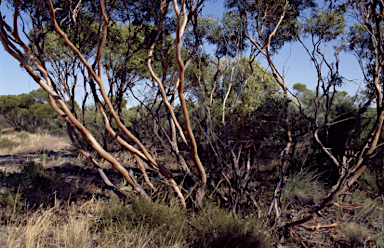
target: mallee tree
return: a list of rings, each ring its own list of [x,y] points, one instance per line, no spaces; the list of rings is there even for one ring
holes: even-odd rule
[[[274,215],[274,227],[280,223],[286,209],[280,202],[288,175],[305,156],[297,153],[298,147],[308,143],[315,154],[321,153],[338,170],[337,181],[327,196],[311,210],[305,218],[289,223],[285,227],[301,224],[332,203],[352,185],[367,168],[384,156],[384,150],[379,149],[384,117],[382,79],[384,62],[382,17],[384,13],[383,1],[333,1],[323,9],[319,9],[314,1],[229,1],[225,1],[226,10],[221,21],[199,15],[204,5],[204,0],[158,1],[105,0],[93,1],[14,0],[4,3],[12,10],[13,16],[5,18],[0,12],[0,39],[5,50],[15,58],[48,95],[49,103],[55,112],[66,121],[68,134],[75,148],[96,166],[101,158],[109,162],[140,195],[149,198],[147,192],[135,178],[112,154],[108,142],[112,139],[133,155],[148,190],[157,191],[147,173],[149,167],[163,182],[173,188],[184,207],[189,202],[196,207],[202,206],[208,186],[235,215],[249,202],[256,209],[261,208],[255,198],[258,193],[256,177],[260,163],[275,164],[277,179],[266,222]],[[291,93],[283,69],[276,65],[279,49],[290,42],[301,42],[317,74],[315,91],[308,91],[304,85],[297,84]],[[353,52],[361,65],[368,91],[365,98],[359,104],[352,102],[350,108],[343,108],[345,102],[354,99],[346,97],[337,88],[346,82],[339,69],[341,51]],[[176,180],[166,163],[156,160],[149,148],[152,145],[161,148],[176,161],[180,169],[192,183],[188,185]],[[92,108],[103,122],[102,140],[96,140],[95,130],[86,119],[88,101],[93,102]],[[343,137],[336,142],[330,136],[340,123],[344,124]],[[84,100],[78,108],[74,97],[78,86],[84,87]],[[324,57],[323,44],[334,44],[334,58]],[[371,105],[376,104],[374,116],[370,111],[371,125],[362,125]],[[204,51],[202,43],[209,43],[215,47],[213,57]],[[133,99],[140,104],[125,111],[126,99]],[[348,28],[344,15],[353,16],[356,24]],[[263,69],[257,61],[261,57],[266,60],[269,68]],[[99,167],[103,179],[109,186],[114,187]],[[129,123],[125,122],[124,113],[129,114]],[[98,153],[98,157],[92,157],[90,151]]]

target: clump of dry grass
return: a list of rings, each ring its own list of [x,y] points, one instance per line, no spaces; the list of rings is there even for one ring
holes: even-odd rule
[[[369,236],[369,232],[368,231],[364,226],[354,222],[350,222],[352,223],[347,223],[346,225],[342,226],[337,230],[340,237],[341,235],[339,243],[343,243],[349,247],[365,247],[365,240],[366,242]]]
[[[28,213],[26,218],[17,216],[9,221],[5,229],[5,234],[0,242],[0,246],[9,248],[20,247],[109,247],[172,247],[176,248],[187,247],[270,247],[266,233],[262,231],[258,221],[244,218],[236,219],[225,211],[216,207],[209,205],[199,213],[192,213],[180,207],[175,200],[167,204],[158,201],[151,203],[144,199],[138,198],[131,198],[128,204],[123,204],[103,199],[92,199],[83,203],[69,203],[64,206],[58,199],[53,207],[45,209],[41,207],[35,211]]]
[[[289,176],[283,192],[282,198],[282,202],[285,204],[291,203],[295,205],[301,206],[305,206],[305,205],[317,203],[319,199],[325,196],[325,188],[323,184],[319,180],[320,176],[317,171],[305,169],[297,173]]]
[[[35,212],[25,220],[8,225],[7,230],[7,242],[6,247],[12,248],[21,247],[50,247],[54,246],[59,247],[92,247],[93,240],[89,231],[91,222],[91,218],[84,215],[79,215],[71,213],[63,219],[55,211],[55,207],[48,210],[41,209]]]
[[[31,153],[40,153],[50,151],[58,151],[68,149],[72,146],[71,145],[69,139],[64,137],[53,136],[48,134],[29,134],[29,138],[25,138],[25,135],[17,135],[20,133],[11,133],[2,135],[2,139],[7,139],[15,143],[20,144],[9,148],[0,149],[0,155],[15,155]]]
[[[29,215],[28,218],[10,223],[6,227],[5,235],[0,243],[1,247],[13,248],[22,247],[30,248],[39,247],[66,247],[70,248],[75,247],[135,247],[187,247],[183,241],[182,236],[169,232],[169,235],[165,235],[165,230],[164,226],[152,227],[143,222],[132,223],[132,221],[126,220],[122,222],[121,216],[117,215],[107,219],[103,212],[111,210],[111,208],[125,209],[125,206],[111,205],[103,200],[97,200],[93,199],[81,205],[70,204],[70,206],[64,207],[59,207],[60,204],[50,209],[45,209],[41,208]]]

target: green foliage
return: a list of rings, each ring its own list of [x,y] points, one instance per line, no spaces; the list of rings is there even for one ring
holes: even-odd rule
[[[14,148],[14,147],[19,145],[19,143],[13,141],[7,138],[2,138],[0,141],[0,148],[3,149],[10,149]]]
[[[47,154],[41,154],[40,157],[40,162],[44,163],[47,158]]]
[[[358,59],[362,67],[366,82],[366,88],[368,95],[375,95],[375,88],[374,84],[375,76],[380,74],[380,80],[383,84],[383,71],[377,72],[375,70],[375,47],[378,40],[383,39],[377,35],[376,40],[372,39],[375,33],[382,35],[382,22],[377,22],[380,28],[379,30],[376,25],[371,25],[375,22],[371,20],[369,21],[367,20],[367,26],[363,23],[360,22],[350,26],[348,31],[347,38],[350,45],[347,47],[348,51],[355,55]],[[368,25],[370,29],[373,29],[369,32],[367,32],[367,27]],[[370,15],[370,18],[375,18],[374,15]]]
[[[41,89],[32,91],[28,94],[12,95],[6,95],[0,96],[0,114],[8,125],[13,127],[17,131],[27,131],[34,132],[40,129],[56,130],[61,128],[56,121],[58,117],[48,102],[48,93]]]
[[[282,195],[282,203],[287,204],[290,202],[295,205],[301,206],[315,204],[325,195],[325,188],[323,184],[319,180],[320,175],[316,170],[304,169],[297,173],[293,173],[289,176],[285,186],[284,191]]]
[[[128,25],[122,24],[116,24],[110,26],[108,33],[106,46],[103,55],[103,65],[107,73],[110,74],[109,81],[120,80],[119,84],[125,84],[126,77],[129,75],[133,75],[137,73],[142,77],[147,78],[151,77],[148,71],[142,69],[146,67],[147,55],[148,54],[150,42],[147,41],[156,35],[156,28],[151,25],[136,25],[132,24]],[[173,38],[169,37],[167,39],[168,47],[172,42]],[[156,48],[155,57],[158,51]]]
[[[1,180],[7,185],[12,186],[18,186],[22,188],[29,188],[32,186],[38,188],[45,187],[53,182],[48,178],[45,172],[45,168],[43,167],[42,163],[28,162],[22,165],[21,172],[8,175],[0,175]]]
[[[327,104],[331,106],[330,107],[326,105],[326,96],[321,102],[321,106],[320,111],[317,111],[318,119],[318,125],[321,127],[320,132],[322,140],[329,139],[327,146],[330,146],[336,154],[341,154],[344,147],[345,140],[348,136],[348,133],[354,125],[354,120],[347,121],[343,121],[336,125],[332,125],[328,127],[329,131],[328,137],[325,137],[324,129],[325,129],[324,125],[326,120],[325,117],[327,114],[327,121],[332,123],[337,121],[356,116],[357,112],[357,106],[352,104],[352,98],[344,91],[337,91],[333,92],[330,92],[328,97],[333,101]],[[315,102],[319,101],[319,97],[315,91],[310,90],[303,84],[295,84],[293,87],[297,98],[293,99],[294,104],[301,107],[300,111],[310,118],[315,118]],[[300,110],[297,108],[292,110],[292,118],[295,118],[295,115],[303,115],[300,113],[295,114]],[[303,124],[295,123],[293,129],[299,127]]]
[[[332,40],[338,37],[343,34],[346,26],[346,22],[343,9],[325,9],[327,10],[317,11],[304,23],[303,30],[304,34],[309,35],[316,36],[321,39],[328,41]]]
[[[255,127],[254,121],[261,120],[258,116],[264,110],[263,107],[267,105],[274,106],[274,101],[278,101],[279,95],[278,91],[279,87],[270,72],[263,68],[254,60],[251,64],[248,58],[240,57],[241,58],[231,59],[221,61],[223,74],[221,80],[216,87],[213,95],[212,114],[212,121],[215,126],[222,127],[222,105],[229,89],[230,89],[228,97],[226,101],[226,108],[225,115],[229,118],[229,112],[233,111],[230,121],[231,124],[234,123],[239,127],[243,125],[247,125]],[[205,92],[198,90],[194,93],[200,98],[203,96],[207,97],[206,102],[209,102],[209,97],[214,85],[208,84],[202,87]],[[206,82],[214,82],[213,74],[204,75]],[[215,71],[215,66],[210,64],[210,70]]]
[[[2,206],[3,207],[8,207],[20,209],[26,205],[25,202],[23,202],[21,201],[22,195],[21,193],[9,193],[5,195],[0,195],[0,203]]]
[[[103,228],[112,234],[126,231],[130,229],[136,229],[153,230],[157,232],[154,238],[154,246],[160,246],[168,240],[180,240],[184,243],[188,243],[188,247],[270,247],[267,238],[267,233],[262,231],[261,225],[258,221],[251,218],[242,218],[236,219],[224,210],[210,204],[198,213],[191,213],[180,208],[178,204],[172,203],[168,205],[160,202],[150,203],[146,200],[141,198],[132,198],[129,204],[124,206],[112,203],[107,207],[103,209],[99,223],[100,227],[94,228]]]
[[[383,192],[384,192],[384,174],[383,170],[378,170],[378,173],[373,170],[369,168],[367,168],[363,173],[357,182],[360,187],[364,190],[370,192],[374,195],[377,195]]]
[[[239,1],[237,0],[225,0],[225,7],[237,12],[237,15],[245,21],[245,25],[255,25],[258,27],[262,27],[262,34],[259,34],[260,38],[267,40],[269,36],[273,33],[283,13],[284,13],[284,18],[282,20],[271,41],[271,53],[277,52],[285,43],[293,41],[297,38],[299,23],[298,19],[305,10],[316,7],[315,1],[309,0],[302,1],[298,0],[289,1],[285,13],[284,10],[284,5],[288,2],[281,0],[277,1],[269,0],[256,1],[244,0]]]
[[[304,94],[308,92],[309,92],[309,91],[306,86],[305,84],[297,83],[293,86],[293,88],[296,92],[296,94]]]
[[[235,218],[230,214],[214,205],[208,204],[202,211],[193,217],[190,223],[194,231],[191,236],[191,247],[215,247],[219,248],[224,247],[271,247],[266,238],[266,234],[258,221],[251,218]]]
[[[27,163],[23,165],[22,173],[23,175],[23,184],[26,185],[39,185],[43,186],[45,181],[46,181],[45,174],[45,170],[42,164],[40,163],[31,162],[27,162]]]
[[[115,203],[111,203],[108,207],[104,208],[101,214],[100,225],[104,227],[106,230],[110,230],[113,232],[123,232],[132,229],[140,228],[142,227],[149,230],[156,230],[157,234],[154,241],[157,246],[161,245],[166,239],[177,239],[184,236],[186,224],[186,211],[182,210],[177,204],[169,206],[162,203],[157,203],[151,204],[146,199],[140,198],[131,198],[132,201],[127,205],[119,205]]]
[[[17,132],[16,137],[22,140],[30,139],[29,138],[29,133],[24,131],[22,131],[18,133]]]
[[[235,57],[238,52],[243,50],[247,48],[245,37],[241,34],[242,28],[242,21],[240,17],[233,11],[229,10],[224,12],[221,20],[214,18],[210,16],[206,17],[202,17],[198,19],[198,31],[196,32],[201,32],[200,38],[205,39],[211,44],[216,46],[215,53],[214,55],[218,58],[226,56]]]
[[[30,109],[35,117],[41,119],[52,117],[54,115],[54,111],[50,105],[46,103],[34,103],[30,108]]]

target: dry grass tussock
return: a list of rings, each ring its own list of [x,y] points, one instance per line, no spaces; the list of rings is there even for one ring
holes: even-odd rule
[[[273,231],[264,229],[262,222],[266,216],[270,200],[260,197],[260,206],[258,215],[251,211],[241,213],[235,218],[216,202],[212,192],[207,192],[206,206],[198,212],[182,209],[172,191],[158,181],[154,180],[160,190],[153,197],[153,204],[137,197],[120,200],[104,185],[93,165],[86,163],[85,159],[75,153],[65,153],[65,149],[71,149],[67,138],[21,133],[7,134],[0,137],[16,143],[18,145],[0,148],[0,154],[6,154],[0,164],[4,170],[0,172],[0,247],[221,247],[271,247],[271,239],[274,244],[281,242],[280,234]],[[376,195],[369,191],[376,180],[368,173],[363,186],[355,185],[332,206],[324,210],[315,218],[303,225],[293,228],[282,244],[297,247],[306,245],[310,247],[384,247],[384,198],[382,194]],[[325,196],[327,189],[315,170],[304,169],[299,172],[290,174],[285,187],[282,198],[284,213],[280,219],[284,222],[294,221],[302,217],[309,207],[315,204]],[[120,187],[121,177],[107,162],[101,161],[101,165],[114,183]],[[113,155],[125,166],[135,168],[133,156],[126,152],[119,152]],[[169,158],[163,158],[162,163],[173,163]],[[8,159],[11,163],[7,166],[4,159]],[[9,168],[20,166],[19,170]],[[272,185],[267,191],[273,189]]]
[[[71,148],[67,138],[21,132],[22,133],[4,134],[0,139],[1,168],[0,175],[0,247],[168,247],[269,247],[268,234],[262,227],[258,218],[235,218],[228,212],[211,203],[197,213],[193,211],[181,208],[173,192],[162,184],[157,185],[159,190],[151,203],[137,196],[133,196],[123,200],[118,199],[103,183],[93,165],[87,164],[84,158],[66,150]],[[120,152],[114,155],[127,167],[134,166],[131,155],[124,152]],[[118,184],[121,178],[107,163],[102,163],[104,169],[114,183]],[[19,166],[19,170],[9,168]]]
[[[81,205],[70,204],[69,206],[61,207],[58,205],[48,209],[41,208],[29,214],[28,218],[22,220],[12,221],[6,226],[6,237],[0,243],[1,247],[6,247],[10,248],[23,247],[29,248],[36,247],[133,247],[153,247],[153,240],[157,235],[156,230],[149,230],[145,226],[140,226],[134,229],[129,227],[124,231],[118,231],[111,228],[104,228],[99,226],[98,222],[102,221],[107,227],[107,222],[113,222],[113,219],[108,220],[104,220],[102,214],[106,202],[99,200],[93,199]],[[164,247],[183,247],[182,244],[176,242],[172,244],[163,243]],[[108,223],[108,226],[112,226],[112,223]]]
[[[67,208],[54,207],[49,209],[45,209],[41,208],[34,212],[26,219],[19,221],[15,221],[9,224],[6,229],[7,236],[6,239],[6,244],[1,244],[5,247],[13,248],[18,247],[96,247],[111,247],[108,240],[104,239],[96,232],[91,231],[98,218],[93,214],[101,214],[99,209],[101,205],[99,201],[92,200],[81,206],[76,206],[72,205]],[[131,233],[125,233],[120,235],[116,235],[115,244],[124,244],[124,247],[150,247],[147,245],[149,237],[143,236],[144,232],[134,231]],[[130,241],[132,245],[126,246],[126,240]],[[88,212],[83,206],[88,205]],[[94,209],[89,213],[90,208]]]
[[[210,206],[197,215],[190,215],[187,211],[183,210],[174,202],[169,205],[158,202],[149,205],[145,200],[134,198],[128,204],[124,204],[94,198],[84,203],[73,203],[65,205],[57,203],[51,208],[41,208],[29,213],[27,217],[16,216],[8,222],[0,242],[0,246],[9,248],[22,247],[133,247],[172,247],[176,248],[187,247],[270,247],[269,243],[266,238],[266,233],[260,230],[260,225],[253,221],[236,220],[220,209]]]
[[[3,145],[0,149],[0,155],[15,155],[36,153],[40,153],[52,151],[60,151],[72,148],[71,147],[71,144],[68,138],[64,137],[54,136],[47,134],[35,134],[23,132],[16,133],[2,134],[0,142],[10,144],[8,145]]]

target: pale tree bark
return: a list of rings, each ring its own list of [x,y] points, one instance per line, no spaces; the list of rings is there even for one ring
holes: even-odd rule
[[[66,74],[62,77],[60,73],[60,64],[53,60],[47,61],[53,64],[57,74],[56,82],[61,81],[70,76],[74,77],[74,83],[71,90],[69,84],[63,84],[63,90],[58,94],[56,86],[51,83],[50,73],[46,68],[43,51],[38,45],[35,55],[20,38],[18,28],[19,8],[18,1],[15,1],[14,19],[13,28],[7,25],[4,20],[0,20],[1,36],[1,41],[7,52],[20,62],[27,71],[42,88],[48,92],[51,105],[57,113],[65,119],[70,127],[80,133],[97,153],[102,158],[108,161],[127,181],[135,190],[144,196],[148,197],[144,191],[121,164],[118,160],[102,147],[91,133],[85,126],[84,115],[82,124],[78,121],[74,106],[74,89],[77,84],[77,76],[74,69],[77,65],[84,77],[84,85],[87,97],[89,93],[86,88],[87,83],[91,87],[97,108],[103,118],[106,133],[115,138],[116,141],[134,155],[135,160],[143,174],[144,180],[150,189],[157,191],[150,181],[141,160],[160,173],[165,183],[171,185],[179,197],[182,205],[187,206],[184,197],[172,174],[162,163],[158,163],[139,139],[128,130],[121,120],[121,105],[119,115],[115,110],[102,81],[103,70],[103,52],[106,45],[111,13],[113,6],[107,6],[107,1],[100,0],[100,39],[92,66],[89,62],[92,58],[86,58],[61,27],[62,22],[58,23],[56,19],[56,12],[63,10],[54,6],[52,1],[48,0],[49,17],[55,31],[65,43],[67,47],[75,56],[76,63],[71,64],[72,72]],[[170,144],[184,170],[190,173],[189,167],[178,149],[176,129],[182,141],[186,147],[190,146],[192,156],[195,166],[201,177],[200,182],[200,187],[196,194],[196,206],[201,206],[204,195],[204,190],[207,180],[204,168],[198,155],[196,142],[191,127],[184,97],[184,72],[190,61],[184,63],[181,56],[181,42],[184,30],[188,21],[188,14],[195,14],[202,5],[202,1],[188,3],[188,13],[185,2],[180,3],[183,11],[179,11],[178,3],[174,1],[174,9],[178,19],[176,40],[167,53],[162,62],[163,68],[163,80],[159,79],[152,67],[152,55],[160,35],[164,36],[163,21],[168,12],[169,1],[163,1],[159,4],[161,8],[159,16],[154,10],[154,15],[157,20],[158,35],[149,50],[147,66],[154,81],[158,83],[163,101],[171,118],[169,120],[172,130]],[[168,62],[169,56],[172,51],[176,54],[179,75],[174,83],[173,100],[177,91],[186,124],[186,132],[189,139],[189,145],[183,130],[177,119],[171,102],[168,100],[164,86],[167,85]],[[75,148],[90,160],[97,167],[97,161],[80,145],[68,131]],[[81,6],[80,0],[72,12],[71,20],[75,23]],[[113,120],[117,127],[134,145],[130,144],[114,130],[110,123]],[[61,96],[68,95],[72,103],[71,111]],[[109,186],[114,187],[110,181],[100,172],[103,179]],[[35,3],[42,4],[39,8],[47,8],[44,3]],[[152,3],[148,2],[150,9]],[[35,58],[36,53],[39,59]],[[104,106],[101,101],[105,102]]]
[[[105,44],[107,33],[107,28],[109,21],[108,17],[105,11],[105,2],[100,0],[100,4],[102,12],[103,27],[102,30],[102,38],[98,48],[96,60],[97,62],[97,67],[98,71],[96,75],[92,68],[83,57],[82,55],[67,37],[65,33],[61,30],[58,24],[55,19],[55,11],[51,1],[49,1],[50,12],[51,18],[57,33],[64,39],[67,44],[73,51],[86,67],[89,73],[97,83],[99,87],[102,96],[107,106],[110,113],[118,126],[128,138],[132,140],[135,144],[139,146],[147,161],[160,171],[160,172],[170,183],[179,197],[184,208],[186,205],[184,198],[181,192],[176,183],[172,178],[172,173],[162,165],[157,163],[152,157],[144,146],[123,124],[114,109],[109,99],[103,84],[101,77],[101,60],[102,54]],[[107,129],[116,140],[125,147],[135,154],[141,154],[135,149],[134,149],[122,139],[117,136],[108,123],[108,119],[104,112],[103,114]],[[100,111],[103,111],[101,105],[99,104]]]
[[[255,48],[257,52],[261,54],[267,61],[273,75],[276,81],[280,86],[283,92],[284,98],[284,125],[286,136],[286,143],[285,147],[281,153],[279,161],[279,181],[274,193],[274,195],[267,218],[266,225],[273,208],[275,212],[275,219],[278,220],[282,213],[280,200],[282,192],[284,188],[288,166],[288,157],[291,151],[292,145],[292,136],[290,128],[289,105],[288,90],[286,80],[284,75],[276,66],[272,58],[272,43],[276,37],[279,29],[285,29],[282,26],[283,21],[286,16],[286,12],[289,5],[289,0],[286,0],[282,7],[283,10],[275,23],[269,23],[269,16],[274,14],[272,11],[276,6],[264,6],[262,1],[258,3],[256,14],[252,13],[253,10],[248,10],[247,6],[243,6],[245,11],[244,22],[245,34],[248,39]],[[252,34],[249,30],[249,25],[255,21],[254,30],[256,38],[252,38]],[[273,29],[267,34],[267,26],[272,25]],[[253,22],[252,16],[255,15],[255,19]],[[281,3],[274,3],[277,6]]]
[[[205,189],[207,181],[207,177],[205,171],[198,154],[196,141],[190,124],[190,120],[188,111],[186,106],[186,102],[184,96],[184,81],[185,65],[181,57],[181,38],[184,32],[185,28],[187,24],[188,18],[185,1],[181,1],[182,9],[182,14],[180,11],[176,0],[173,0],[174,8],[177,18],[176,44],[176,57],[179,67],[179,81],[178,90],[180,102],[185,120],[185,126],[189,139],[191,146],[191,155],[193,159],[195,165],[197,169],[201,176],[201,184],[197,191],[196,198],[196,206],[198,207],[202,206],[203,200],[205,193]],[[196,3],[197,7],[203,3],[200,1]]]
[[[157,76],[152,66],[152,58],[155,45],[156,42],[164,31],[163,28],[163,22],[165,17],[167,5],[165,1],[161,1],[160,16],[156,16],[156,21],[159,28],[157,36],[154,42],[152,44],[148,56],[147,66],[150,72],[152,77],[159,87],[161,92],[162,99],[170,116],[170,124],[172,128],[172,140],[171,144],[174,151],[181,166],[189,174],[189,168],[187,168],[184,158],[181,155],[177,146],[176,137],[176,130],[177,130],[184,144],[188,146],[187,140],[181,127],[175,115],[173,107],[168,100],[164,85],[167,85],[166,79],[167,80],[168,63],[169,55],[174,49],[178,65],[178,77],[174,84],[173,96],[177,90],[185,122],[185,128],[189,140],[192,158],[195,166],[201,177],[201,184],[197,190],[196,197],[195,206],[198,207],[202,206],[207,178],[204,167],[202,164],[198,154],[196,141],[191,127],[189,114],[186,105],[186,101],[184,95],[184,75],[187,65],[191,62],[184,63],[181,53],[181,45],[182,37],[188,21],[188,14],[194,14],[201,5],[202,1],[193,2],[187,12],[186,1],[181,1],[181,12],[177,1],[173,1],[174,9],[177,18],[176,39],[174,43],[167,52],[165,56],[165,63],[162,63],[162,69],[163,75],[162,80]],[[149,4],[153,10],[152,5],[149,2]]]
[[[44,68],[35,58],[29,49],[19,37],[17,22],[18,14],[18,6],[16,2],[15,8],[13,29],[2,20],[0,20],[0,26],[1,30],[0,37],[2,43],[7,52],[20,62],[31,76],[49,95],[50,103],[54,110],[66,120],[69,124],[74,126],[89,143],[98,154],[112,164],[112,165],[127,181],[132,187],[143,195],[146,195],[142,188],[138,185],[135,184],[124,167],[111,155],[102,148],[92,135],[75,117],[68,108],[64,101],[60,97],[51,87],[51,81],[46,70]],[[43,75],[44,81],[35,70],[22,55],[24,51],[32,65]],[[16,47],[16,44],[22,48],[23,52]],[[62,110],[57,107],[58,103]]]

